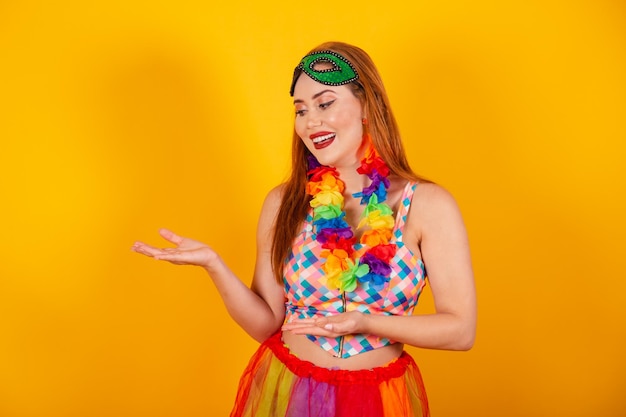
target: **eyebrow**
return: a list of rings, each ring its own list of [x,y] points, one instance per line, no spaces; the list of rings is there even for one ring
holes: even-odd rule
[[[335,93],[334,91],[329,89],[325,89],[317,93],[312,96],[312,99],[316,99],[317,98],[323,94],[327,92]],[[296,99],[295,101],[294,99],[294,104],[303,102],[304,101],[300,99]]]

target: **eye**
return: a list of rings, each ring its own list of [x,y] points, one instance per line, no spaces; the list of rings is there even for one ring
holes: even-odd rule
[[[333,104],[335,100],[333,100],[319,104],[319,108],[324,109],[328,108],[329,106]]]
[[[303,109],[299,109],[295,111],[296,116],[303,116],[305,112],[305,110]]]

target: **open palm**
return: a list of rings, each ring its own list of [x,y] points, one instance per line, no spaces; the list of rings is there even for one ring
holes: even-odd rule
[[[167,261],[179,265],[194,265],[201,266],[206,268],[214,262],[218,256],[216,252],[207,245],[201,242],[191,239],[179,236],[167,229],[162,229],[158,232],[164,239],[175,245],[175,247],[158,248],[139,241],[134,243],[132,250],[155,259]]]

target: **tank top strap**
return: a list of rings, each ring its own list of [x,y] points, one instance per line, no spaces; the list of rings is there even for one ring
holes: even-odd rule
[[[393,235],[393,239],[402,243],[403,229],[405,223],[415,190],[418,184],[417,182],[408,181],[404,189],[397,211]]]

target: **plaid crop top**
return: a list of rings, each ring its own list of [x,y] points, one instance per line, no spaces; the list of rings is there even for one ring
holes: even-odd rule
[[[402,242],[402,231],[417,183],[409,182],[405,188],[396,215],[396,219],[392,238],[397,246],[396,254],[390,263],[392,270],[389,280],[382,289],[377,291],[370,287],[368,283],[359,283],[355,291],[343,293],[337,289],[325,287],[324,274],[318,261],[321,247],[314,237],[311,211],[307,216],[302,230],[296,237],[290,254],[286,262],[283,277],[286,301],[286,322],[298,319],[332,315],[354,310],[369,314],[398,315],[410,315],[417,304],[420,293],[425,283],[425,270],[423,262],[414,255]],[[345,358],[395,343],[394,341],[369,334],[352,334],[336,338],[330,338],[307,335],[309,339],[316,343],[322,348],[337,357]]]

